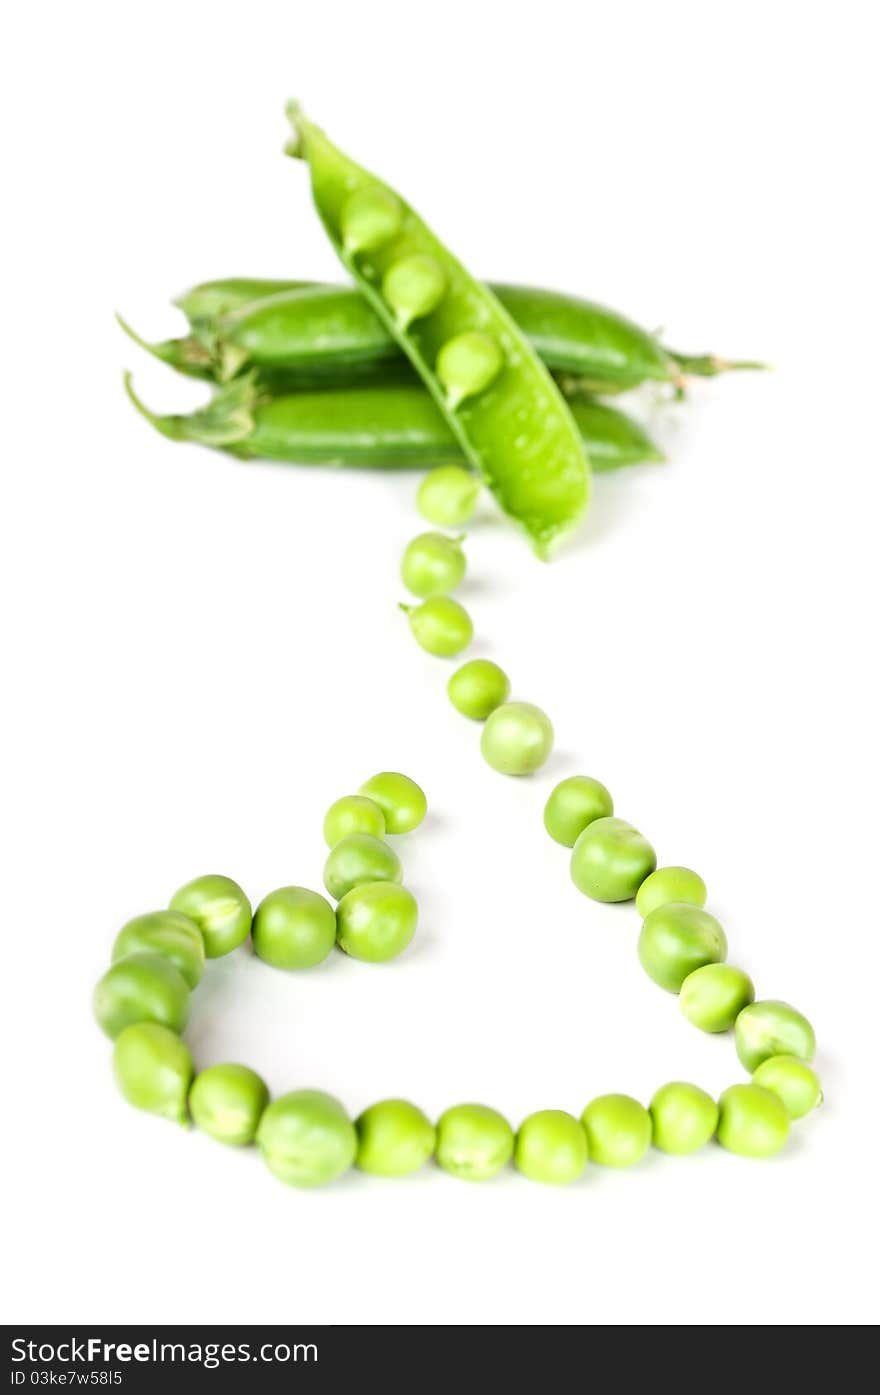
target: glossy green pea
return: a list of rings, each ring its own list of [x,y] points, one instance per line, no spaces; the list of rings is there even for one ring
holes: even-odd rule
[[[338,149],[293,103],[288,109],[295,135],[288,152],[307,161],[314,201],[330,241],[359,288],[435,397],[468,459],[494,493],[503,511],[523,527],[539,555],[546,556],[554,541],[578,522],[588,503],[590,474],[571,412],[528,341],[490,290],[468,273],[402,198]],[[431,256],[444,271],[448,288],[436,308],[404,329],[380,291],[386,274],[402,256]],[[386,202],[401,209],[400,228],[388,227],[381,239],[371,237],[366,252],[363,232],[352,238],[352,206],[370,200]]]
[[[632,825],[622,819],[610,816],[597,819],[590,823],[579,836],[573,848],[570,867],[572,880],[582,893],[602,902],[619,902],[634,898],[641,884],[656,866],[656,856],[650,844]]]
[[[626,1167],[636,1164],[642,1159],[650,1146],[652,1138],[652,1123],[650,1114],[638,1101],[624,1094],[608,1094],[594,1099],[586,1108],[582,1116],[582,1124],[586,1134],[590,1160],[605,1166]]]
[[[269,1090],[261,1077],[248,1067],[237,1064],[219,1064],[203,1070],[196,1077],[189,1091],[189,1110],[196,1127],[218,1141],[231,1146],[245,1146],[253,1143],[259,1122],[269,1101]]]
[[[689,974],[705,965],[723,961],[727,954],[727,938],[718,920],[704,910],[691,904],[671,902],[660,906],[645,918],[638,942],[638,955],[642,966],[652,980],[667,991],[678,993]]]
[[[377,838],[385,837],[386,823],[382,808],[371,798],[360,794],[342,797],[333,803],[328,810],[324,820],[323,831],[325,842],[331,848],[344,838],[355,833],[365,833]]]
[[[367,834],[353,834],[341,840],[331,850],[324,865],[324,884],[330,895],[338,901],[355,887],[366,883],[379,882],[399,883],[402,879],[403,871],[400,859],[388,844]]]
[[[737,1055],[747,1071],[754,1072],[766,1059],[781,1055],[793,1055],[809,1063],[815,1055],[816,1043],[814,1030],[808,1020],[797,1010],[788,1004],[777,1000],[765,1000],[752,1003],[740,1012],[735,1023],[734,1032]]]
[[[339,219],[343,243],[347,251],[355,254],[375,250],[393,238],[399,230],[403,217],[403,210],[399,200],[390,192],[380,187],[359,189],[344,201],[341,208]]]
[[[439,1166],[458,1178],[471,1181],[483,1181],[492,1177],[508,1164],[514,1154],[515,1140],[513,1130],[501,1114],[489,1107],[478,1104],[462,1104],[448,1109],[441,1116],[437,1124],[436,1145],[436,1159]]]
[[[516,1135],[514,1162],[517,1169],[532,1180],[548,1184],[565,1185],[577,1180],[582,1174],[588,1159],[587,1138],[582,1124],[567,1112],[556,1110],[544,1110],[533,1113],[524,1120]]]
[[[231,952],[245,941],[250,933],[252,914],[250,902],[241,887],[231,879],[221,875],[211,874],[197,878],[181,887],[170,900],[170,908],[186,915],[196,923],[202,933],[207,958],[217,958]]]
[[[703,880],[698,874],[684,867],[666,866],[657,869],[643,882],[636,896],[636,909],[643,919],[653,911],[670,902],[691,904],[700,908],[704,907],[707,896],[707,889]]]
[[[114,962],[134,953],[144,952],[164,955],[180,972],[190,989],[194,989],[201,980],[205,961],[205,950],[201,932],[193,920],[175,911],[163,910],[138,916],[126,923],[118,933],[113,945],[112,958]]]
[[[420,598],[426,598],[445,595],[454,590],[463,580],[466,569],[465,558],[458,539],[434,532],[419,535],[410,542],[404,552],[401,567],[401,578],[407,589]]]
[[[337,909],[338,945],[351,957],[373,963],[385,962],[399,955],[409,945],[417,929],[418,912],[416,900],[406,888],[388,881],[373,881],[353,888],[341,897]]]
[[[670,1082],[657,1090],[650,1104],[653,1146],[669,1154],[686,1155],[704,1146],[714,1136],[719,1116],[718,1106],[711,1096],[697,1086],[682,1082]]]
[[[510,681],[500,666],[489,660],[477,659],[466,662],[451,675],[447,687],[447,693],[454,707],[463,715],[477,721],[485,721],[496,709],[506,702],[510,691]]]
[[[166,438],[223,449],[243,459],[260,458],[301,464],[387,469],[421,468],[462,459],[462,446],[429,393],[419,386],[396,383],[330,386],[320,390],[293,390],[285,384],[277,391],[251,373],[223,386],[207,406],[187,415],[162,415],[151,412],[134,392],[130,375],[125,375],[125,388],[134,407]],[[637,422],[612,407],[586,400],[574,400],[568,405],[589,460],[598,472],[664,458]],[[468,520],[449,515],[430,520],[453,527]],[[459,464],[446,467],[468,476]]]
[[[287,367],[296,368],[304,356],[326,376],[356,365],[362,368],[387,361],[393,355],[404,359],[393,337],[356,287],[248,278],[228,278],[195,286],[174,301],[200,330],[209,319],[212,332],[221,341],[229,337],[237,349],[246,337],[252,345],[251,362],[260,362],[268,344],[258,329],[266,302],[272,300],[270,339],[276,363],[281,340],[287,340],[281,360]],[[680,382],[682,375],[711,376],[733,369],[762,367],[753,363],[734,363],[713,354],[678,354],[661,346],[657,338],[618,312],[598,303],[553,290],[524,286],[490,283],[490,289],[528,338],[546,366],[602,394],[623,392],[646,381]]]
[[[822,1102],[822,1092],[819,1080],[812,1068],[799,1058],[791,1055],[779,1055],[764,1060],[753,1073],[752,1083],[770,1091],[779,1097],[785,1107],[790,1119],[795,1120],[805,1116]]]
[[[179,1033],[183,1031],[189,1018],[190,1000],[187,982],[169,958],[161,954],[136,953],[116,961],[97,983],[93,997],[93,1007],[96,1020],[107,1036],[114,1040],[127,1026],[143,1022],[157,1023]]]
[[[454,657],[467,648],[473,637],[473,625],[469,614],[461,604],[449,596],[434,596],[415,607],[402,605],[401,609],[408,615],[411,630],[418,644],[429,653],[438,657]]]
[[[406,329],[416,319],[431,312],[443,297],[446,287],[446,276],[442,266],[435,258],[422,254],[415,254],[395,262],[386,272],[382,285],[382,292],[402,328]]]
[[[730,1087],[723,1092],[719,1100],[719,1120],[717,1128],[717,1140],[727,1150],[746,1157],[765,1158],[776,1154],[785,1144],[789,1131],[789,1117],[784,1105],[777,1095],[768,1090],[752,1084],[739,1084]]]
[[[359,1169],[373,1175],[387,1177],[401,1177],[419,1170],[430,1158],[434,1150],[436,1132],[430,1121],[420,1109],[405,1100],[389,1099],[370,1106],[355,1121],[358,1142],[356,1164]]]
[[[287,1185],[307,1188],[329,1184],[353,1165],[357,1149],[357,1137],[354,1126],[339,1101],[324,1092],[305,1089],[286,1094],[271,1102],[263,1112],[256,1134],[256,1142],[270,1171]]]
[[[588,825],[597,819],[611,816],[613,812],[613,800],[611,794],[601,782],[590,777],[572,776],[560,781],[552,791],[545,805],[543,818],[545,829],[554,840],[564,846],[572,848],[580,835]]]
[[[739,968],[718,962],[695,969],[685,978],[680,991],[680,1004],[682,1012],[691,1023],[707,1033],[723,1032],[732,1028],[740,1012],[754,1000],[754,986],[749,976]]]
[[[496,338],[482,331],[470,331],[456,336],[445,343],[437,356],[436,373],[447,394],[447,399],[452,409],[457,408],[461,402],[484,391],[500,373],[504,365],[504,355]]]
[[[419,511],[426,520],[440,527],[461,527],[470,521],[475,511],[481,487],[479,480],[472,472],[458,465],[438,466],[430,471],[422,481],[417,492],[416,502]]]
[[[135,1107],[182,1124],[187,1122],[187,1098],[193,1075],[193,1063],[189,1050],[173,1030],[154,1022],[140,1022],[124,1028],[114,1041],[113,1068],[118,1087],[125,1099]]]
[[[487,718],[481,736],[481,753],[488,764],[497,772],[512,776],[524,776],[534,773],[546,762],[552,749],[554,733],[551,721],[543,711],[533,704],[522,702],[507,702],[495,709]]]
[[[373,800],[383,812],[387,833],[400,834],[411,831],[421,824],[427,814],[427,801],[424,791],[413,779],[399,772],[384,771],[371,776],[360,788],[360,794]]]
[[[253,918],[252,936],[255,953],[269,965],[286,970],[300,970],[312,967],[322,962],[333,948],[336,940],[336,913],[323,896],[302,887],[290,886],[272,891],[258,906]]]

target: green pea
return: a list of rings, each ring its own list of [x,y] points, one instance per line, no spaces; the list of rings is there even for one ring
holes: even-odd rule
[[[689,973],[708,964],[722,962],[727,956],[727,938],[718,920],[703,909],[690,904],[672,902],[660,906],[649,914],[644,921],[638,943],[639,960],[651,979],[667,991],[678,993]]]
[[[524,1120],[517,1132],[514,1159],[517,1169],[532,1180],[545,1183],[561,1185],[571,1183],[581,1176],[588,1159],[588,1149],[586,1135],[582,1124],[567,1112],[556,1110],[544,1110],[533,1113]]]
[[[404,585],[416,596],[426,598],[444,595],[452,591],[461,583],[466,571],[466,561],[458,539],[451,538],[439,533],[424,533],[413,539],[408,545],[404,553],[401,566],[401,575]]]
[[[135,1107],[182,1124],[187,1124],[186,1104],[194,1069],[190,1052],[178,1035],[167,1027],[154,1022],[140,1022],[127,1027],[116,1038],[113,1054],[113,1069],[118,1086],[126,1101]]]
[[[654,1147],[671,1154],[686,1155],[704,1146],[713,1137],[718,1123],[719,1109],[712,1097],[698,1087],[684,1082],[671,1082],[658,1089],[650,1104]]]
[[[113,1040],[129,1025],[144,1022],[157,1023],[179,1033],[185,1028],[189,1016],[190,1000],[187,982],[172,962],[162,954],[136,953],[116,961],[97,983],[93,997],[94,1014],[101,1028]]]
[[[469,615],[460,603],[448,596],[435,596],[414,607],[402,605],[401,609],[408,615],[412,632],[418,644],[430,654],[440,657],[454,657],[466,649],[473,637],[473,625]]]
[[[436,364],[437,377],[446,391],[450,407],[455,408],[465,399],[483,392],[499,374],[504,364],[504,356],[496,337],[480,331],[472,331],[460,334],[447,341],[439,351]]]
[[[753,1074],[752,1083],[770,1091],[780,1098],[785,1107],[790,1119],[795,1120],[805,1116],[823,1101],[820,1081],[812,1068],[799,1058],[791,1055],[781,1055],[768,1058],[760,1064]]]
[[[339,799],[330,806],[324,819],[323,832],[325,842],[331,848],[344,838],[355,833],[365,833],[377,838],[383,838],[387,828],[383,812],[375,800],[363,795],[349,795]]]
[[[478,1104],[462,1104],[448,1109],[441,1116],[437,1124],[436,1159],[440,1167],[458,1178],[473,1181],[482,1181],[491,1178],[507,1164],[513,1156],[515,1143],[513,1130],[501,1114],[489,1107]]]
[[[436,467],[426,475],[419,487],[416,500],[419,511],[426,520],[437,526],[455,528],[464,526],[470,521],[476,508],[481,486],[478,477],[458,464]]]
[[[481,752],[487,763],[496,771],[510,776],[522,776],[534,773],[546,762],[552,749],[554,736],[552,723],[545,713],[535,705],[523,702],[507,702],[495,709],[486,720],[481,737]]]
[[[258,906],[253,919],[252,937],[255,954],[274,967],[289,970],[299,970],[312,967],[322,962],[333,948],[336,940],[336,913],[323,896],[304,888],[294,886],[281,888],[269,894]]]
[[[237,1064],[220,1064],[208,1068],[198,1074],[189,1092],[189,1108],[193,1121],[198,1128],[220,1142],[233,1146],[245,1146],[253,1143],[261,1116],[269,1101],[269,1090],[261,1077],[248,1067]]]
[[[245,941],[250,933],[252,914],[250,902],[241,887],[229,877],[213,874],[199,877],[180,888],[171,899],[169,907],[188,916],[198,925],[204,940],[206,957],[211,958],[221,957],[235,949]]]
[[[684,867],[668,866],[657,869],[643,882],[636,896],[636,909],[643,919],[653,911],[670,902],[691,904],[700,908],[704,907],[707,896],[707,889],[703,880],[698,874]]]
[[[760,1158],[772,1156],[784,1146],[789,1132],[789,1117],[784,1105],[777,1095],[768,1090],[752,1084],[739,1084],[730,1087],[723,1092],[719,1100],[719,1120],[717,1128],[717,1140],[726,1149],[742,1156]]]
[[[622,819],[608,816],[596,819],[580,834],[573,848],[570,868],[572,879],[582,893],[602,902],[618,902],[632,899],[647,876],[653,871],[656,864],[656,856],[650,844],[632,825]]]
[[[163,954],[180,972],[190,989],[194,989],[201,980],[205,961],[204,943],[198,926],[188,917],[170,909],[141,915],[127,922],[118,933],[113,945],[112,956],[113,961],[141,952]]]
[[[324,883],[330,895],[338,901],[355,887],[365,883],[382,882],[401,882],[403,872],[402,865],[396,853],[384,842],[367,834],[354,834],[342,839],[330,852],[324,865]]]
[[[445,293],[447,281],[443,267],[430,255],[417,253],[393,263],[385,275],[382,286],[384,297],[394,312],[401,327],[405,329],[415,320],[431,312],[437,305]]]
[[[753,1002],[741,1011],[736,1020],[734,1029],[737,1054],[747,1071],[754,1072],[762,1062],[774,1056],[792,1055],[810,1063],[815,1055],[816,1043],[814,1030],[808,1020],[798,1011],[787,1003],[775,1000]]]
[[[572,848],[583,830],[597,819],[613,815],[613,799],[606,787],[600,781],[584,776],[571,776],[558,783],[549,796],[544,809],[544,827],[553,839],[564,846]]]
[[[463,715],[477,721],[483,721],[508,698],[510,689],[509,679],[502,669],[491,660],[477,659],[466,662],[450,677],[447,687],[447,693],[454,707]]]
[[[399,230],[402,220],[402,209],[397,199],[388,191],[378,188],[371,187],[358,190],[347,199],[340,214],[340,229],[345,250],[353,254],[374,250],[392,239]]]
[[[369,798],[379,806],[383,813],[387,832],[391,834],[401,834],[414,830],[424,819],[427,812],[427,800],[424,792],[418,784],[409,777],[398,772],[385,771],[371,777],[360,787],[360,794]]]
[[[723,1032],[732,1028],[739,1014],[754,998],[754,986],[749,976],[739,968],[720,963],[706,965],[691,972],[683,982],[680,992],[680,1004],[682,1012],[691,1023],[707,1033]]]
[[[582,1122],[586,1135],[590,1160],[606,1166],[625,1167],[638,1163],[650,1147],[652,1136],[652,1123],[650,1114],[638,1101],[624,1094],[608,1094],[594,1099],[583,1112]]]
[[[422,1111],[406,1100],[390,1099],[375,1104],[364,1110],[355,1123],[358,1142],[356,1164],[359,1169],[373,1175],[388,1177],[400,1177],[416,1171],[426,1163],[433,1153],[436,1135],[434,1127]]]
[[[353,1164],[357,1148],[356,1132],[341,1103],[333,1097],[320,1091],[304,1089],[283,1095],[269,1104],[263,1113],[256,1134],[256,1142],[270,1171],[286,1184],[299,1187],[314,1187],[332,1182]]]
[[[416,900],[406,888],[387,881],[374,881],[356,886],[345,894],[339,902],[336,915],[339,947],[352,957],[372,963],[384,962],[398,956],[411,942],[417,927],[418,913]]]

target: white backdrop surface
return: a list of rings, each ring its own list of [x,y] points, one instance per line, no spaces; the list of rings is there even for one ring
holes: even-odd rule
[[[33,4],[5,18],[2,95],[5,161],[3,572],[4,613],[4,1182],[7,1320],[593,1323],[849,1323],[876,1319],[877,941],[877,225],[869,197],[877,107],[869,4],[714,3],[368,4],[93,3]],[[477,648],[509,669],[517,696],[545,705],[557,726],[557,751],[534,781],[506,782],[480,762],[477,731],[446,703],[447,666],[415,649],[399,611],[398,554],[417,526],[413,478],[252,465],[160,440],[123,401],[123,366],[152,404],[183,407],[200,396],[121,338],[113,309],[156,338],[181,328],[167,300],[194,280],[233,272],[333,278],[337,267],[310,204],[304,168],[282,159],[283,100],[294,93],[349,151],[396,183],[479,275],[559,286],[609,301],[688,348],[767,358],[776,371],[697,387],[685,408],[639,402],[670,462],[600,480],[581,536],[544,568],[486,506],[467,543]],[[195,999],[191,1037],[199,1062],[241,1058],[265,1073],[274,1092],[307,1084],[336,1092],[354,1113],[384,1095],[410,1096],[432,1114],[461,1099],[485,1100],[517,1120],[539,1106],[580,1110],[592,1095],[616,1088],[647,1099],[664,1079],[693,1079],[716,1091],[742,1076],[730,1041],[702,1037],[638,968],[635,911],[584,901],[540,824],[543,799],[558,777],[594,773],[667,860],[699,867],[740,962],[765,996],[788,998],[815,1020],[827,1103],[773,1163],[749,1163],[714,1148],[686,1161],[656,1156],[629,1174],[589,1168],[582,1185],[557,1193],[509,1174],[481,1188],[431,1170],[402,1184],[351,1176],[320,1194],[284,1190],[258,1161],[133,1112],[118,1099],[88,999],[118,926],[203,870],[228,872],[256,899],[281,883],[321,886],[323,808],[379,768],[405,769],[426,787],[431,818],[400,847],[423,920],[411,951],[384,969],[334,957],[312,974],[287,978],[241,953],[212,965]]]

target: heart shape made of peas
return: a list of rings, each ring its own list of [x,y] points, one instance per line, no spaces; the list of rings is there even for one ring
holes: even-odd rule
[[[384,834],[410,832],[424,819],[428,804],[418,784],[397,772],[383,772],[332,805],[325,816],[325,887],[338,905],[306,887],[283,887],[267,895],[254,911],[242,887],[224,875],[201,876],[177,890],[166,909],[137,917],[122,927],[113,945],[112,964],[95,989],[94,1008],[99,1025],[114,1042],[114,1069],[121,1092],[134,1106],[197,1128],[229,1146],[257,1145],[272,1173],[288,1184],[307,1188],[332,1181],[351,1166],[381,1176],[404,1176],[434,1158],[445,1171],[468,1180],[488,1180],[509,1162],[533,1180],[561,1184],[578,1179],[588,1162],[620,1168],[639,1162],[651,1145],[671,1154],[691,1153],[716,1137],[724,1147],[749,1157],[770,1156],[784,1146],[792,1120],[807,1114],[822,1098],[811,1062],[816,1047],[812,1027],[796,1009],[776,1001],[755,1002],[750,978],[726,962],[727,941],[720,923],[704,909],[707,889],[698,874],[684,867],[657,867],[652,847],[629,823],[614,816],[611,795],[601,782],[580,775],[559,782],[544,807],[545,828],[554,840],[572,849],[572,878],[582,893],[603,902],[633,899],[643,919],[638,958],[657,985],[679,995],[684,1016],[705,1032],[734,1030],[738,1053],[753,1081],[728,1087],[717,1102],[696,1085],[675,1081],[660,1087],[647,1108],[626,1094],[604,1094],[588,1104],[580,1120],[562,1110],[538,1110],[514,1132],[501,1113],[473,1102],[448,1108],[435,1126],[417,1106],[403,1099],[382,1100],[351,1121],[339,1100],[319,1090],[299,1089],[272,1100],[262,1078],[237,1062],[211,1066],[197,1073],[182,1035],[206,959],[223,957],[251,938],[254,952],[269,965],[290,971],[319,964],[336,946],[353,957],[377,964],[400,955],[416,934],[418,913],[414,895],[402,885],[402,864]]]

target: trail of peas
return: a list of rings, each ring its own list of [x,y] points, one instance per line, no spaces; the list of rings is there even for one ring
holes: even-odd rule
[[[651,1145],[673,1154],[691,1153],[713,1139],[742,1156],[768,1157],[784,1146],[791,1124],[821,1101],[812,1026],[794,1007],[756,999],[749,976],[727,962],[726,932],[705,907],[707,888],[690,868],[658,866],[652,845],[615,811],[611,793],[593,777],[570,776],[554,788],[543,810],[546,832],[571,852],[571,879],[582,893],[602,903],[634,900],[642,921],[637,955],[650,978],[679,999],[684,1016],[704,1032],[731,1031],[751,1083],[729,1086],[717,1102],[695,1085],[673,1081],[657,1090],[648,1108],[627,1095],[609,1094],[590,1101],[580,1119],[556,1109],[533,1113],[514,1132],[502,1115],[481,1104],[454,1105],[435,1124],[407,1100],[381,1100],[352,1123],[339,1101],[321,1092],[301,1089],[271,1101],[264,1081],[245,1065],[221,1064],[197,1073],[181,1036],[206,959],[225,955],[251,937],[255,953],[273,967],[300,971],[322,962],[337,944],[349,956],[379,964],[404,952],[417,930],[418,909],[385,833],[408,833],[422,822],[428,805],[419,786],[403,774],[383,772],[332,805],[325,816],[325,887],[338,906],[304,887],[280,887],[253,911],[243,890],[226,876],[202,876],[174,893],[168,909],[136,918],[118,932],[111,966],[95,990],[95,1017],[114,1042],[114,1067],[121,1092],[136,1106],[197,1127],[230,1146],[257,1144],[273,1174],[291,1185],[312,1186],[331,1181],[355,1163],[364,1172],[401,1177],[431,1159],[457,1177],[484,1181],[512,1160],[525,1176],[551,1184],[575,1181],[589,1162],[623,1168],[639,1161]],[[295,153],[308,162],[318,214],[360,293],[294,283],[235,280],[203,284],[182,300],[194,326],[192,338],[151,347],[183,371],[232,379],[200,413],[158,418],[133,401],[164,434],[248,454],[324,460],[351,454],[351,411],[373,412],[364,463],[375,463],[381,436],[400,445],[397,464],[445,441],[451,459],[464,455],[542,556],[578,520],[590,496],[584,412],[623,442],[627,419],[581,399],[583,380],[563,396],[542,361],[607,385],[632,386],[625,369],[601,352],[600,323],[627,341],[632,377],[672,380],[683,368],[712,375],[724,366],[709,356],[677,356],[607,312],[543,293],[499,287],[499,297],[471,277],[400,196],[341,153],[295,108]],[[510,700],[510,682],[498,664],[479,658],[466,661],[448,680],[449,699],[463,716],[482,723],[481,751],[489,766],[507,776],[527,776],[545,765],[555,738],[550,718],[532,703]],[[417,643],[439,658],[463,654],[474,636],[469,614],[452,595],[467,571],[461,536],[431,530],[411,540],[401,562],[401,579],[417,603],[402,606]],[[427,475],[418,491],[418,509],[436,529],[461,529],[471,521],[480,492],[476,476],[451,462]],[[294,375],[355,367],[358,375],[393,361],[400,350],[431,395],[406,382],[352,388],[331,390],[344,419],[329,426]],[[314,324],[342,305],[348,342],[317,347]],[[591,313],[591,354],[567,357],[561,344]]]

